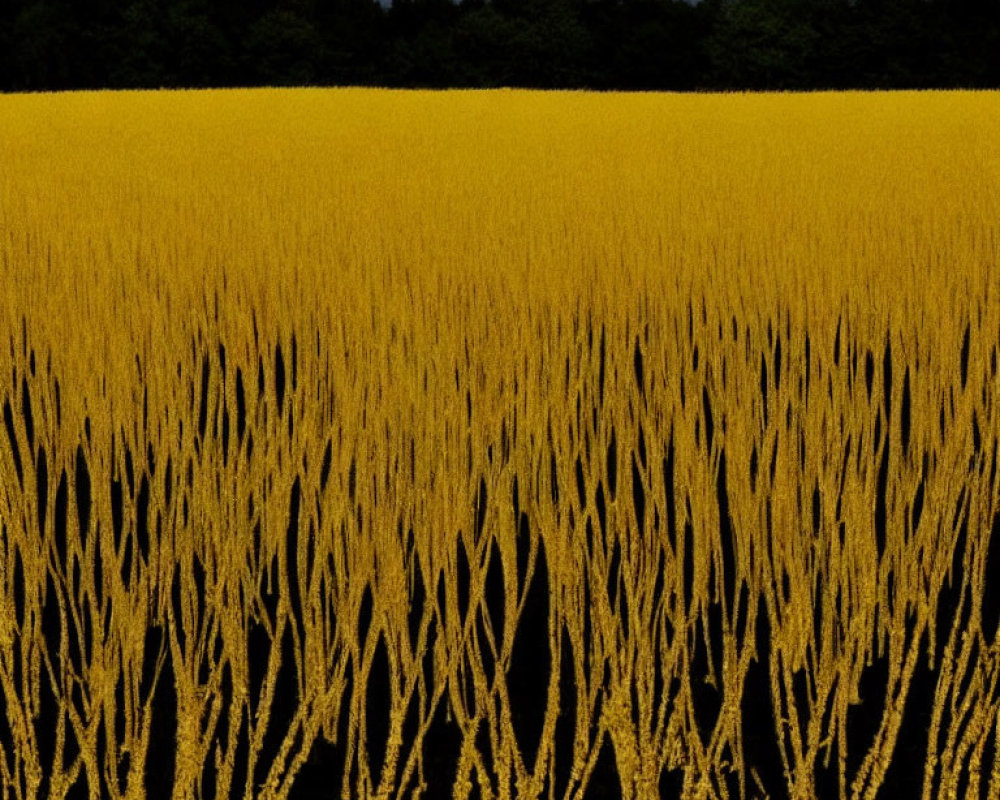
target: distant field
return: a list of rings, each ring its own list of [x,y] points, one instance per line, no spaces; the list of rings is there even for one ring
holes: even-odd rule
[[[0,787],[10,800],[394,798],[513,800],[1000,797],[1000,93],[708,95],[300,90],[3,96],[0,108]]]

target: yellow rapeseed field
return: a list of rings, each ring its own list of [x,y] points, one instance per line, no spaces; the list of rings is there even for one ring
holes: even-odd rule
[[[990,93],[723,95],[271,90],[0,96],[0,787],[10,800],[298,797],[517,800],[890,797],[904,783],[924,799],[1000,797],[1000,94]]]

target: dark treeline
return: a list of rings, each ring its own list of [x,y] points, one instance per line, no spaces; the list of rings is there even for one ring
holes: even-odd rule
[[[396,0],[389,9],[369,0],[6,0],[0,4],[0,90],[288,85],[372,85],[406,87],[484,87],[507,86],[615,89],[747,89],[999,87],[1000,79],[1000,3],[996,0],[706,0],[693,4],[676,0]]]

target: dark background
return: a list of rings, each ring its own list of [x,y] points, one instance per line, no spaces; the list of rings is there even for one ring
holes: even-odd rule
[[[405,87],[492,87],[499,86],[677,90],[1000,87],[1000,0],[703,0],[694,4],[676,0],[396,0],[387,8],[372,0],[85,0],[1,0],[0,5],[0,91],[123,88],[288,85],[363,85]]]

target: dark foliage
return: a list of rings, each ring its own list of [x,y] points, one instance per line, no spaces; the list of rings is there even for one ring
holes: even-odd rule
[[[134,0],[124,3],[95,0],[9,0],[0,5],[0,91],[63,90],[67,89],[287,85],[370,85],[404,87],[489,87],[502,86],[653,90],[1000,87],[1000,4],[986,0],[530,0],[395,0],[389,8],[373,0]]]

